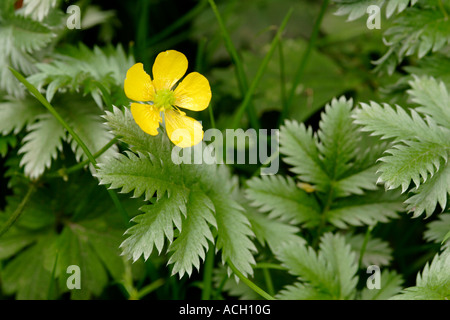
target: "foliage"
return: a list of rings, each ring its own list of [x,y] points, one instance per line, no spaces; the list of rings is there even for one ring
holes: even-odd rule
[[[416,78],[410,85],[409,96],[420,107],[410,110],[411,116],[403,109],[397,106],[396,110],[386,104],[382,106],[376,103],[363,104],[356,116],[357,123],[362,124],[365,130],[386,139],[393,138],[395,144],[386,152],[390,155],[380,158],[383,163],[380,167],[380,181],[385,182],[387,189],[394,189],[401,186],[403,192],[408,190],[412,180],[416,187],[415,194],[407,200],[409,210],[413,211],[415,217],[419,216],[425,211],[428,217],[433,213],[438,203],[444,211],[446,207],[448,194],[450,194],[450,179],[448,163],[449,151],[450,122],[448,118],[448,93],[443,83],[439,83],[432,78]]]
[[[440,0],[353,0],[309,1],[283,0],[178,2],[174,0],[106,3],[90,0],[73,3],[81,8],[81,30],[66,28],[68,2],[57,0],[0,1],[0,243],[0,299],[203,299],[402,300],[449,299],[450,236],[449,199],[450,191],[449,2]],[[143,132],[133,118],[123,86],[128,69],[138,61],[148,66],[160,51],[177,49],[189,58],[188,70],[203,73],[211,84],[212,98],[209,109],[197,113],[204,130],[214,128],[228,140],[206,140],[191,148],[180,149],[167,140],[164,119],[155,137]],[[273,129],[266,141],[274,152],[254,163],[218,163],[220,151],[254,152],[266,135],[258,131],[256,140],[245,140],[245,129]],[[367,29],[368,5],[379,5],[382,13],[381,31]],[[81,289],[69,289],[70,265],[81,268]],[[368,267],[379,266],[380,289],[370,289]],[[227,129],[241,124],[237,146],[229,147]],[[265,176],[261,167],[279,163],[278,173]]]

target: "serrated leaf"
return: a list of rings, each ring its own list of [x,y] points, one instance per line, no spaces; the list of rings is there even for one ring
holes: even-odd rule
[[[414,191],[415,194],[406,200],[408,210],[412,211],[415,218],[425,212],[427,217],[431,216],[435,209],[438,203],[442,208],[446,208],[448,195],[450,195],[450,166],[446,165],[443,169],[439,170],[433,177],[429,179],[427,183],[421,185],[418,189]]]
[[[371,266],[369,265],[385,266],[389,265],[392,259],[392,250],[387,242],[377,238],[370,237],[366,245],[363,258],[361,263],[366,267]],[[364,235],[360,234],[347,234],[346,239],[347,243],[349,243],[356,255],[356,261],[359,261],[362,246],[364,242]]]
[[[49,14],[50,10],[57,6],[60,2],[60,0],[24,0],[23,3],[23,12],[25,16],[29,16],[36,20],[41,21],[43,21],[45,17]]]
[[[297,284],[293,287],[289,287],[282,291],[281,296],[288,296],[292,298],[296,295],[303,295],[296,290],[305,288],[306,297],[314,297],[328,299],[350,299],[354,294],[357,282],[356,274],[357,268],[357,264],[355,260],[355,256],[350,247],[345,241],[343,236],[327,233],[321,239],[320,250],[317,254],[312,248],[304,246],[299,246],[295,244],[285,244],[279,251],[277,255],[278,259],[287,267],[290,273],[299,277],[302,285]]]
[[[294,283],[296,284],[285,286],[275,297],[280,300],[329,300],[333,298],[330,295],[324,292],[322,292],[311,286],[307,284],[299,283]]]
[[[257,250],[250,239],[253,235],[250,224],[247,218],[244,214],[242,208],[239,204],[222,193],[217,192],[212,195],[209,195],[214,204],[217,224],[217,237],[216,248],[222,251],[222,262],[226,263],[229,259],[237,269],[246,275],[252,275],[253,271],[252,266],[255,262],[252,252]]]
[[[384,270],[381,272],[380,283],[380,289],[368,289],[367,285],[361,292],[361,300],[387,300],[391,298],[402,290],[402,285],[403,281],[402,277],[394,271]]]
[[[326,214],[327,221],[339,228],[347,228],[349,224],[350,226],[373,225],[378,222],[388,222],[389,219],[397,218],[397,212],[402,210],[403,207],[401,199],[398,193],[373,192],[361,197],[354,196],[338,200],[335,203]]]
[[[448,271],[450,268],[450,249],[448,248],[443,252],[435,256],[430,264],[426,264],[422,272],[417,274],[416,286],[410,287],[403,290],[400,294],[393,297],[396,300],[448,300],[450,296],[450,274]]]
[[[295,121],[286,121],[280,130],[280,153],[286,155],[283,161],[292,166],[291,171],[298,175],[301,180],[314,184],[318,190],[324,191],[325,187],[330,180],[322,167],[319,158],[319,152],[316,145],[316,139],[313,135],[312,128],[306,128],[303,123],[302,125]]]
[[[333,2],[337,4],[338,8],[335,14],[341,16],[348,15],[348,21],[352,21],[357,19],[367,14],[367,8],[371,5],[375,5],[380,7],[384,4],[385,0],[333,0]]]
[[[247,209],[246,214],[250,222],[256,238],[262,246],[267,244],[272,252],[274,253],[282,247],[283,243],[295,242],[299,245],[305,245],[305,240],[296,234],[300,230],[296,227],[278,220],[270,218],[264,214]]]
[[[143,222],[144,226],[136,234],[144,235],[148,230],[145,225],[152,225],[157,218],[171,223],[155,224],[155,230],[143,237],[130,240],[126,239],[122,246],[126,249],[126,253],[136,259],[143,253],[149,255],[154,244],[161,250],[164,243],[164,233],[171,242],[173,237],[173,222],[182,235],[183,234],[181,212],[185,218],[190,219],[186,215],[190,192],[201,190],[212,202],[217,225],[216,248],[222,251],[222,259],[224,263],[231,261],[243,274],[252,274],[252,269],[251,265],[255,263],[252,253],[256,249],[249,237],[253,236],[249,222],[238,203],[233,199],[232,180],[225,166],[207,165],[175,164],[171,158],[172,146],[165,135],[159,134],[155,137],[145,134],[134,121],[129,110],[121,111],[115,108],[113,113],[107,113],[106,118],[114,133],[131,145],[131,149],[139,154],[126,151],[127,156],[119,154],[116,159],[111,159],[99,165],[98,176],[102,184],[110,184],[112,188],[121,188],[123,192],[133,192],[134,198],[145,194],[146,199],[150,199],[156,192],[157,201],[154,205],[148,206],[149,212],[136,218],[138,223],[133,230],[138,230]],[[177,268],[181,273],[188,270],[187,261],[196,261],[189,255],[177,255],[175,250],[173,254],[182,268]],[[196,228],[189,228],[186,235],[181,236],[182,241],[191,241],[193,235],[188,233]],[[145,241],[145,236],[149,237],[151,241]],[[176,245],[176,249],[185,247]],[[183,258],[189,259],[185,261],[179,260]],[[169,196],[167,200],[165,194]]]
[[[333,180],[339,180],[350,167],[350,161],[355,157],[359,140],[359,136],[357,133],[357,127],[353,123],[351,116],[351,111],[353,104],[352,100],[347,100],[344,96],[338,100],[334,98],[330,104],[326,105],[325,110],[322,114],[317,135],[320,140],[318,148],[322,156],[322,160],[329,176]]]
[[[23,145],[18,152],[23,155],[20,165],[24,167],[25,174],[33,179],[38,177],[43,173],[45,169],[50,167],[52,159],[56,159],[58,151],[62,150],[62,143],[66,136],[65,130],[55,117],[53,117],[50,113],[39,116],[39,121],[28,127],[30,131],[22,141]]]
[[[66,46],[57,53],[55,59],[49,63],[38,63],[36,66],[39,71],[28,77],[28,81],[40,89],[47,86],[47,99],[51,101],[55,93],[61,89],[68,89],[72,92],[78,92],[82,89],[85,95],[90,93],[92,97],[100,107],[102,107],[101,92],[100,88],[104,88],[111,95],[113,91],[122,92],[124,76],[129,67],[133,65],[134,61],[132,56],[126,55],[123,49],[120,45],[115,48],[111,46],[102,48],[95,46],[92,50],[80,42],[79,46]],[[118,96],[118,101],[126,103],[119,94]]]
[[[357,283],[356,273],[358,268],[355,258],[355,255],[350,246],[346,242],[344,237],[339,235],[334,235],[330,233],[327,233],[322,236],[320,246],[320,252],[331,267],[334,275],[334,281],[337,285],[336,292],[337,296],[341,299],[352,299]]]
[[[200,271],[200,259],[204,260],[206,252],[208,249],[208,241],[214,243],[214,239],[210,229],[210,225],[215,226],[217,225],[213,214],[214,210],[214,206],[210,199],[203,193],[199,190],[190,193],[186,208],[186,217],[182,223],[182,232],[170,246],[168,251],[174,251],[169,260],[168,264],[173,264],[172,274],[179,274],[180,279],[186,273],[190,276],[192,272],[193,266]]]
[[[131,220],[137,224],[125,231],[128,236],[121,245],[124,255],[136,261],[142,254],[147,261],[155,246],[160,254],[162,250],[165,238],[172,243],[174,234],[173,231],[174,224],[181,232],[182,224],[181,216],[186,213],[186,195],[176,193],[169,198],[162,196],[155,204],[145,206],[140,209],[146,213],[138,215]]]
[[[431,116],[438,124],[450,129],[450,109],[448,103],[450,98],[445,85],[443,82],[437,82],[433,77],[423,77],[421,78],[415,77],[414,80],[409,82],[411,88],[408,93],[413,101],[421,106],[415,109],[424,114]]]
[[[0,117],[2,120],[0,123],[0,132],[4,135],[11,133],[18,134],[23,128],[32,123],[36,120],[38,116],[45,112],[41,105],[37,103],[37,101],[29,96],[25,97],[27,98],[21,99],[9,99],[4,102],[0,103]]]
[[[388,189],[394,189],[401,186],[404,193],[409,187],[411,180],[414,182],[417,189],[423,183],[425,183],[430,176],[432,176],[440,169],[442,160],[447,162],[448,158],[448,151],[440,144],[429,142],[419,142],[411,141],[404,145],[395,145],[394,148],[385,151],[391,155],[380,158],[379,161],[383,162],[379,169],[381,173],[379,181],[385,182]]]
[[[269,218],[281,218],[282,220],[298,224],[305,224],[308,226],[317,225],[320,219],[320,207],[316,200],[305,192],[296,186],[293,178],[274,175],[275,176],[263,176],[246,181],[249,188],[246,191],[246,197],[251,201],[251,205],[257,207],[263,212],[269,212]]]
[[[448,234],[450,231],[450,215],[448,212],[440,214],[438,220],[431,222],[427,224],[427,229],[424,234],[424,238],[428,241],[431,241],[437,243],[445,243],[448,239]]]
[[[387,104],[380,105],[372,101],[369,105],[361,102],[361,109],[356,110],[354,117],[356,123],[362,125],[364,131],[372,132],[373,135],[379,136],[383,139],[395,138],[399,140],[406,140],[410,141],[414,139],[438,143],[446,143],[443,139],[443,133],[441,129],[431,123],[426,123],[415,110],[410,110],[411,116],[401,107],[397,106],[395,110]]]

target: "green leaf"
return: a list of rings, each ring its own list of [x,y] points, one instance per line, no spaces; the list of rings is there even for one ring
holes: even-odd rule
[[[35,53],[46,47],[55,39],[56,35],[50,28],[40,23],[29,18],[18,15],[14,14],[4,14],[0,22],[0,41],[2,45],[0,48],[0,65],[5,66],[10,66],[21,71],[26,74],[31,74],[36,70],[35,64]],[[5,90],[9,94],[13,96],[23,98],[24,91],[7,67],[3,67],[0,72],[0,89]]]
[[[296,234],[300,230],[296,227],[278,220],[271,218],[264,214],[251,209],[246,210],[246,214],[251,224],[252,229],[255,234],[256,238],[262,246],[267,244],[272,252],[276,252],[282,247],[283,243],[296,242],[300,245],[305,245],[305,240]]]
[[[344,237],[339,235],[334,235],[330,233],[327,233],[322,236],[320,246],[320,252],[331,267],[334,275],[334,280],[337,284],[337,296],[343,299],[349,299],[353,297],[357,282],[356,273],[358,268],[356,263],[355,255],[348,244],[346,242]]]
[[[361,300],[387,300],[391,298],[397,294],[402,290],[402,285],[403,281],[402,277],[395,272],[396,271],[383,270],[381,274],[380,285],[380,289],[368,289],[367,285],[361,292]]]
[[[171,149],[166,137],[165,135],[159,134],[155,137],[150,136],[140,129],[140,127],[136,124],[130,111],[128,108],[124,108],[124,112],[115,106],[113,106],[113,112],[106,111],[103,117],[106,120],[114,135],[120,137],[120,140],[128,144],[130,149],[134,152],[150,153],[158,158],[162,158],[170,156]]]
[[[409,82],[411,88],[408,92],[412,101],[420,105],[416,110],[421,113],[428,115],[434,119],[436,123],[446,128],[450,128],[450,109],[448,105],[450,99],[445,83],[436,81],[433,77],[415,77],[414,80]]]
[[[60,114],[72,128],[87,147],[93,155],[113,139],[113,135],[109,131],[108,127],[104,124],[100,115],[100,111],[91,100],[81,99],[72,95],[65,95],[54,99],[54,104]],[[72,150],[73,150],[78,161],[88,160],[87,156],[77,142],[69,135],[67,139],[71,144]],[[112,146],[100,156],[97,160],[100,161],[113,156],[117,153],[117,146]]]
[[[357,265],[354,254],[343,236],[327,233],[321,239],[320,250],[317,254],[312,248],[295,244],[286,244],[278,253],[278,258],[288,269],[290,273],[299,277],[302,282],[293,286],[288,287],[279,295],[286,297],[292,298],[296,297],[334,299],[349,299],[353,297],[356,288],[357,280],[356,275],[357,269]],[[305,289],[304,294],[298,291]]]
[[[416,190],[414,195],[407,199],[406,202],[408,204],[407,209],[413,212],[415,218],[425,212],[427,217],[431,216],[435,209],[438,202],[442,209],[446,208],[448,195],[450,195],[450,166],[446,164],[446,167],[437,172],[433,177],[429,179],[427,183],[423,184]]]
[[[385,151],[391,155],[378,159],[383,162],[379,169],[381,174],[378,182],[385,182],[388,189],[394,189],[400,186],[402,187],[402,192],[405,192],[409,187],[411,179],[418,188],[422,182],[426,182],[429,176],[432,176],[440,169],[442,160],[447,162],[448,158],[448,151],[441,144],[430,142],[419,142],[411,141],[404,145],[395,145],[394,148]]]
[[[304,124],[300,124],[295,121],[286,121],[280,130],[280,153],[286,155],[283,161],[292,166],[291,171],[298,175],[300,180],[308,182],[316,185],[317,190],[324,191],[329,179],[325,171],[322,167],[319,158],[319,152],[316,145],[317,140],[313,135],[312,128],[306,128]]]
[[[58,240],[57,248],[58,256],[58,260],[57,265],[61,288],[65,288],[67,279],[70,275],[67,271],[67,266],[75,265],[80,268],[80,275],[81,289],[74,289],[70,291],[72,299],[89,299],[93,295],[98,296],[102,293],[103,289],[107,284],[107,275],[101,261],[85,237],[83,237],[83,230],[79,230],[80,227],[75,224],[64,229]]]
[[[208,241],[214,243],[214,239],[210,229],[210,225],[217,227],[216,221],[213,214],[214,210],[214,206],[210,199],[203,193],[199,189],[194,192],[191,192],[187,201],[186,216],[182,223],[182,232],[170,246],[168,250],[174,252],[170,258],[168,264],[174,263],[173,267],[172,274],[178,273],[181,278],[185,272],[190,276],[192,272],[192,265],[200,271],[200,259],[204,260],[206,251],[208,248]]]
[[[44,114],[39,117],[39,121],[28,127],[30,131],[23,140],[23,145],[18,152],[23,155],[20,165],[24,167],[25,174],[33,179],[38,177],[43,173],[45,169],[50,167],[52,159],[56,159],[58,151],[61,151],[63,146],[62,142],[66,137],[65,129],[61,126],[57,119],[50,114]]]
[[[348,16],[347,20],[352,21],[357,19],[367,14],[367,8],[371,5],[376,5],[380,7],[384,4],[385,0],[333,0],[333,2],[337,4],[338,8],[335,14],[341,16]],[[396,1],[398,0],[393,0]]]
[[[102,87],[106,89],[107,94],[112,94],[113,92],[123,92],[123,83],[126,72],[134,63],[132,56],[126,55],[123,49],[120,45],[115,48],[111,46],[103,48],[95,46],[93,50],[81,43],[77,46],[66,46],[57,53],[55,59],[48,63],[38,63],[36,66],[39,71],[28,77],[28,81],[40,89],[47,87],[46,97],[48,101],[52,100],[56,92],[61,89],[68,89],[72,92],[78,92],[82,90],[84,94],[90,93],[92,97],[101,108],[103,104],[101,97],[102,93]],[[126,103],[122,93],[118,98],[118,102]]]
[[[285,286],[276,296],[277,299],[282,300],[329,300],[333,298],[326,293],[322,292],[311,286],[307,284],[299,283],[294,284]]]
[[[373,225],[379,222],[387,222],[391,219],[397,217],[397,212],[402,211],[403,206],[398,193],[390,192],[372,192],[360,197],[354,196],[338,200],[334,203],[330,210],[326,212],[326,219],[332,224],[339,228],[346,228],[349,226]]]
[[[0,103],[0,117],[2,120],[0,123],[0,132],[4,135],[11,133],[18,134],[23,128],[32,123],[36,120],[38,116],[44,113],[45,111],[39,103],[35,99],[28,95],[25,99],[16,99],[12,98]]]
[[[2,271],[2,287],[5,293],[9,295],[15,293],[18,300],[42,300],[47,299],[47,294],[51,284],[51,265],[45,264],[46,258],[52,254],[51,249],[51,245],[55,239],[53,235],[45,236],[44,234],[39,240],[36,245],[32,246],[19,254],[17,257],[7,264]]]
[[[362,130],[370,132],[374,135],[379,136],[383,139],[395,138],[398,140],[408,140],[406,141],[417,140],[438,143],[446,143],[445,138],[445,134],[442,128],[438,127],[432,122],[426,123],[415,110],[410,109],[411,117],[405,110],[398,106],[395,110],[387,104],[380,105],[372,101],[369,105],[361,102],[361,108],[356,110],[354,117],[356,123],[363,126]]]
[[[377,5],[375,6],[381,7],[386,4],[386,17],[389,18],[396,12],[398,14],[404,11],[409,5],[414,6],[419,0],[387,0],[389,1],[381,0],[333,0],[333,2],[337,4],[338,8],[335,14],[341,16],[348,15],[348,21],[352,21],[362,17],[367,14],[367,8],[372,5]]]
[[[0,238],[0,260],[3,260],[12,256],[16,254],[24,248],[36,241],[36,235],[31,233],[19,232],[15,232],[11,230],[6,234]]]
[[[351,116],[351,111],[353,104],[352,100],[347,100],[342,96],[339,100],[333,99],[331,103],[326,106],[321,118],[319,125],[319,130],[317,135],[320,140],[320,144],[318,144],[318,148],[323,158],[323,163],[331,180],[338,180],[350,167],[350,162],[356,155],[359,137],[357,133],[357,127],[353,123]]]
[[[245,275],[252,275],[253,271],[252,266],[255,262],[252,252],[257,250],[250,239],[253,235],[250,223],[247,218],[243,213],[243,208],[235,201],[226,195],[227,191],[231,194],[231,190],[218,190],[210,197],[214,204],[217,224],[217,237],[216,248],[222,251],[222,262],[231,261],[235,267]]]
[[[247,181],[248,188],[246,191],[246,196],[251,202],[251,206],[258,207],[261,212],[269,212],[269,218],[281,218],[282,220],[297,224],[306,224],[307,226],[318,225],[320,218],[320,207],[316,200],[305,192],[296,186],[294,180],[290,177],[285,177],[275,175],[273,176],[263,176]]]
[[[11,148],[15,148],[17,144],[17,140],[16,136],[11,135],[3,136],[0,135],[0,155],[1,157],[5,157],[8,152],[8,148],[11,147]]]
[[[364,255],[362,261],[362,265],[366,267],[373,265],[382,266],[386,266],[390,264],[392,260],[392,250],[388,242],[382,240],[377,238],[369,237],[364,251]],[[364,243],[364,235],[360,234],[346,234],[346,240],[350,245],[355,253],[357,262],[359,259],[363,243]]]
[[[51,10],[60,4],[61,0],[24,0],[23,5],[23,12],[25,16],[29,16],[34,19],[39,21],[43,21],[48,15]]]
[[[232,192],[234,185],[226,167],[214,165],[176,164],[172,161],[172,145],[165,134],[160,133],[156,137],[143,133],[133,119],[128,109],[123,112],[115,107],[113,113],[107,113],[106,118],[114,133],[127,143],[136,154],[125,150],[126,155],[120,155],[99,165],[98,175],[101,184],[109,184],[111,188],[120,188],[123,193],[133,192],[134,197],[145,195],[145,199],[149,200],[156,194],[156,203],[142,208],[147,213],[134,217],[136,224],[126,232],[132,235],[121,244],[125,254],[136,260],[143,254],[145,259],[151,254],[154,244],[160,253],[164,245],[164,238],[168,238],[169,244],[174,240],[173,225],[179,230],[178,238],[169,249],[173,257],[170,261],[174,263],[174,270],[180,274],[191,273],[193,266],[198,267],[198,258],[202,258],[205,242],[195,243],[195,239],[210,239],[210,229],[205,227],[204,223],[198,222],[203,220],[217,228],[216,248],[222,251],[222,259],[224,263],[231,261],[243,274],[251,274],[254,261],[252,253],[256,249],[249,237],[253,236],[248,219],[244,215],[242,207],[235,200]],[[199,208],[201,203],[207,206],[201,212],[195,209],[195,213],[188,216],[188,208]],[[205,210],[213,210],[215,218],[215,222]],[[191,248],[195,248],[193,252],[182,254]]]
[[[444,252],[436,255],[430,264],[426,264],[421,274],[418,273],[416,282],[416,286],[410,287],[403,290],[400,294],[393,297],[396,300],[448,300],[450,297],[450,274],[448,271],[450,268],[450,249],[447,248]]]
[[[428,241],[431,241],[437,243],[445,243],[448,239],[448,234],[450,231],[450,215],[448,212],[440,214],[438,220],[433,221],[427,224],[427,229],[424,234],[424,238]]]

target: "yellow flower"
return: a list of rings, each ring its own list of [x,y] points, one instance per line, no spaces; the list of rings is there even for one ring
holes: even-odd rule
[[[178,109],[178,107],[194,111],[201,111],[207,108],[211,99],[211,90],[208,80],[202,75],[197,72],[190,73],[175,87],[177,83],[187,71],[188,61],[184,54],[174,50],[168,50],[157,55],[152,69],[153,79],[144,71],[142,63],[137,63],[128,70],[124,84],[125,94],[129,99],[142,102],[151,102],[153,104],[131,103],[131,111],[135,121],[143,131],[151,135],[155,136],[163,115],[167,134],[170,140],[176,145],[183,148],[192,146],[200,142],[203,138],[202,125],[197,121]]]

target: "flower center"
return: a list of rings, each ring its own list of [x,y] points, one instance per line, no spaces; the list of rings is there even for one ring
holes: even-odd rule
[[[162,111],[172,108],[175,102],[175,95],[173,91],[169,89],[161,89],[163,90],[158,90],[155,95],[154,101],[154,105],[159,109]]]

